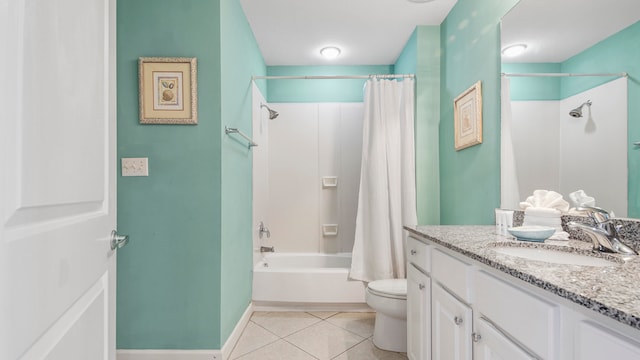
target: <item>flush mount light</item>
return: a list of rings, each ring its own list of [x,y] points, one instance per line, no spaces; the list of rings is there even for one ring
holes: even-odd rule
[[[416,3],[425,3],[432,2],[435,0],[408,0],[409,2]]]
[[[320,50],[320,53],[324,58],[329,59],[334,59],[338,57],[340,55],[341,51],[338,47],[332,46],[328,46],[330,47],[325,47]]]
[[[516,44],[505,47],[502,51],[502,55],[509,57],[513,57],[517,56],[521,54],[527,49],[527,45],[525,44]]]

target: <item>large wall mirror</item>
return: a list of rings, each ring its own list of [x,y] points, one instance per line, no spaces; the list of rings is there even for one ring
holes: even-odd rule
[[[502,207],[517,208],[519,203],[538,189],[559,191],[569,202],[569,193],[580,189],[596,199],[596,205],[615,212],[617,217],[626,217],[636,211],[629,204],[628,185],[640,183],[640,176],[628,170],[628,156],[639,149],[628,136],[629,121],[640,117],[640,103],[628,100],[628,95],[640,90],[638,56],[638,45],[640,41],[640,0],[617,0],[609,2],[590,0],[522,0],[502,18],[501,28],[503,88],[502,195]],[[521,44],[524,49],[518,56],[505,53],[506,47]]]

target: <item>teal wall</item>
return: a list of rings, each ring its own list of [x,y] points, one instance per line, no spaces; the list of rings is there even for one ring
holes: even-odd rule
[[[251,301],[253,257],[252,231],[255,227],[252,221],[252,151],[248,149],[247,142],[242,140],[238,143],[238,137],[223,135],[221,160],[222,164],[222,239],[221,276],[221,337],[226,340]],[[222,122],[218,129],[224,133],[224,125],[237,128],[247,134],[252,134],[252,98],[251,75],[266,75],[266,68],[246,18],[238,0],[221,0],[221,20],[222,116]]]
[[[222,130],[225,122],[245,128],[250,110],[246,98],[251,75],[263,75],[266,71],[236,0],[213,1],[197,0],[182,2],[163,0],[138,0],[117,3],[118,157],[149,157],[149,177],[118,177],[118,230],[131,236],[131,243],[118,254],[117,325],[117,347],[121,349],[220,349],[250,300],[251,276],[247,258],[251,256],[250,216],[250,181],[245,180],[250,167],[250,155],[237,151]],[[198,57],[199,124],[194,126],[162,125],[139,125],[138,120],[138,92],[137,59],[141,56],[175,56]],[[232,43],[244,51],[232,65],[229,58],[234,54]],[[235,211],[226,192],[235,195],[247,191],[235,199]],[[238,270],[230,259],[244,265],[244,272]],[[230,164],[228,160],[239,160],[237,165]]]
[[[441,26],[441,40],[443,51],[441,74],[440,143],[441,224],[493,224],[494,208],[499,207],[500,197],[500,49],[499,20],[518,0],[499,0],[488,2],[473,0],[459,0]],[[483,143],[460,151],[454,150],[453,99],[479,80],[482,82],[483,114]]]
[[[267,101],[272,103],[283,102],[363,102],[363,89],[366,79],[343,79],[331,80],[323,79],[319,80],[305,79],[281,80],[268,80],[267,89]],[[351,75],[389,74],[394,72],[393,65],[361,65],[357,66],[269,66],[266,73],[271,76],[328,76]]]
[[[440,26],[418,26],[405,46],[394,67],[396,73],[416,73],[416,109],[415,113],[416,181],[418,221],[421,224],[440,224],[440,189],[439,166],[439,134],[440,110]]]
[[[561,100],[561,82],[562,78],[558,77],[510,77],[510,87],[511,99],[515,101],[526,100],[537,100],[542,101],[557,100]],[[502,63],[502,73],[557,73],[561,72],[561,63]]]

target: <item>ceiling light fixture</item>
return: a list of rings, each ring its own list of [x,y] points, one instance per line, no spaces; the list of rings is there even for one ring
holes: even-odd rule
[[[513,57],[517,56],[521,54],[527,49],[527,45],[525,44],[516,44],[505,47],[502,51],[502,55],[509,57]]]
[[[325,47],[320,50],[320,53],[324,58],[329,59],[334,59],[338,57],[340,55],[341,51],[338,47],[332,46],[328,46],[330,47]]]
[[[432,2],[435,0],[408,0],[409,2],[416,3],[425,3]]]

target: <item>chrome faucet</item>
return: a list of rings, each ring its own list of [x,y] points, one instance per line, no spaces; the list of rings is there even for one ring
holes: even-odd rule
[[[258,231],[259,237],[261,240],[266,233],[267,238],[270,238],[270,230],[266,227],[262,221],[260,221],[260,223],[258,225]]]
[[[567,224],[568,228],[574,230],[580,230],[586,234],[593,242],[593,250],[602,252],[617,253],[629,255],[638,255],[638,253],[634,250],[620,241],[618,232],[621,226],[615,227],[609,213],[604,209],[596,207],[584,207],[577,210],[585,210],[596,226],[591,226],[572,221]]]

